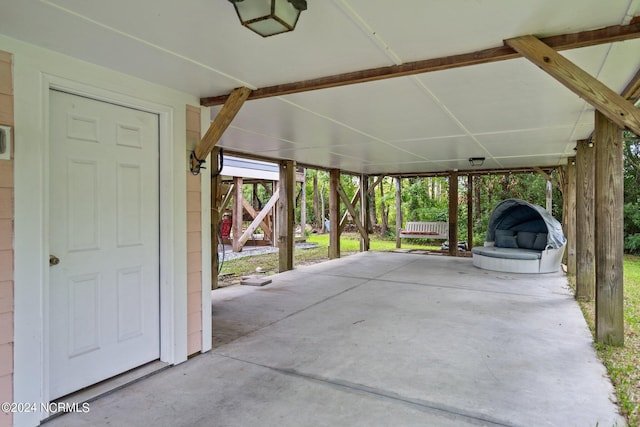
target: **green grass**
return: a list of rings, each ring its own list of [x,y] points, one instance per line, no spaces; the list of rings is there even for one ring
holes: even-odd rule
[[[256,267],[260,267],[266,274],[274,274],[278,272],[279,266],[278,253],[241,258],[225,261],[220,272],[221,276],[218,282],[219,286],[226,286],[238,283],[241,276],[255,273]],[[329,234],[313,234],[307,237],[307,242],[318,244],[317,248],[294,251],[294,265],[298,266],[326,261],[328,260]],[[342,257],[359,252],[360,244],[359,235],[355,233],[343,233],[340,243],[340,251]],[[371,235],[370,250],[377,251],[390,251],[396,249],[395,240],[384,240]],[[402,241],[402,249],[422,249],[439,250],[441,246],[428,245]]]
[[[624,309],[625,331],[625,343],[623,347],[608,346],[596,343],[595,347],[598,355],[604,364],[615,387],[619,405],[628,422],[629,427],[640,427],[640,257],[634,256],[625,256],[624,265]],[[595,333],[595,302],[580,302],[586,320],[592,332]],[[570,282],[574,285],[575,279],[570,277]]]
[[[353,233],[343,233],[341,240],[341,252],[358,251],[360,243],[359,234]],[[377,251],[390,251],[396,249],[396,245],[395,240],[383,239],[372,235],[370,238],[370,250]],[[419,240],[403,240],[401,245],[403,249],[420,249],[439,250],[441,246],[431,243],[415,243]],[[307,242],[315,243],[320,246],[329,248],[329,234],[313,234],[308,236]]]

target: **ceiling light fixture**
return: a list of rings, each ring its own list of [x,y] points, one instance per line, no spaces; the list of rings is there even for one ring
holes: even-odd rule
[[[295,27],[301,12],[307,9],[307,4],[306,0],[227,0],[232,3],[243,26],[248,28],[263,37],[266,37],[286,32],[293,31]]]
[[[482,166],[485,160],[485,157],[470,157],[469,160],[470,165],[473,167]]]

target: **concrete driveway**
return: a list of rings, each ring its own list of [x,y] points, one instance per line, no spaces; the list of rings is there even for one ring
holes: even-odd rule
[[[263,287],[231,287],[212,291],[214,350],[93,401],[89,414],[67,414],[49,421],[48,426],[474,426],[625,426],[614,402],[612,386],[593,349],[591,335],[562,273],[529,275],[489,272],[472,267],[471,259],[408,254],[368,252],[273,276],[273,283]]]

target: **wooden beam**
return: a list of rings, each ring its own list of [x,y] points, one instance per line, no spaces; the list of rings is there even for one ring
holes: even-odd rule
[[[455,171],[450,173],[449,180],[449,207],[448,211],[449,221],[449,256],[458,256],[458,178],[458,172]]]
[[[238,240],[240,245],[244,246],[251,237],[260,224],[262,224],[264,220],[267,216],[272,208],[279,199],[279,194],[277,190],[276,192],[270,199],[261,211],[257,215],[252,222],[240,237]]]
[[[355,210],[355,207],[360,198],[361,190],[359,187],[358,189],[354,195],[350,202],[350,204]],[[340,234],[342,234],[346,225],[347,220],[348,216],[348,211],[345,211],[340,221]]]
[[[628,128],[636,134],[640,134],[640,110],[627,100],[558,53],[536,37],[530,35],[506,40],[505,43],[520,53],[590,104],[619,126]]]
[[[362,223],[359,218],[359,216],[352,204],[351,204],[349,199],[344,190],[340,184],[338,184],[337,190],[340,197],[345,205],[347,210],[350,214],[360,233],[363,238],[368,235],[367,231],[363,227]]]
[[[277,190],[280,194],[280,199],[277,207],[279,262],[279,272],[293,270],[294,266],[294,247],[295,233],[294,229],[295,215],[295,191],[296,187],[295,174],[295,162],[289,160],[280,162],[279,168],[280,176]]]
[[[301,212],[300,217],[302,238],[306,241],[307,208],[306,173],[306,167],[304,170],[304,175],[305,179],[302,183],[302,193],[300,211]]]
[[[548,173],[539,167],[533,167],[533,170],[543,176],[547,181],[551,182],[553,186],[559,188],[560,186],[556,179],[555,179]]]
[[[369,231],[370,229],[370,218],[369,214],[370,206],[368,200],[369,195],[371,194],[369,190],[369,176],[362,174],[360,177],[360,187],[361,191],[360,206],[360,216],[361,222],[366,233],[362,236],[360,244],[360,250],[364,252],[369,251],[370,247]]]
[[[386,175],[380,175],[378,176],[377,176],[372,185],[368,187],[368,191],[371,196],[373,196],[376,188],[383,180],[385,176]]]
[[[395,178],[396,200],[396,248],[401,248],[401,242],[400,233],[402,230],[402,200],[401,196],[402,184],[402,177],[398,176]]]
[[[330,171],[329,182],[329,220],[330,228],[329,232],[330,236],[329,251],[328,255],[330,259],[340,258],[340,243],[339,210],[340,205],[338,191],[340,176],[340,172],[337,168]]]
[[[499,46],[473,52],[437,58],[422,60],[396,65],[369,69],[261,88],[252,91],[248,99],[259,99],[334,87],[418,74],[512,59],[521,56],[509,46]],[[547,45],[556,50],[566,50],[632,39],[640,37],[640,22],[632,22],[628,25],[620,25],[576,33],[552,36],[540,39]],[[224,104],[230,95],[223,95],[203,98],[200,101],[202,106],[211,106]]]
[[[595,111],[595,180],[595,237],[596,271],[596,307],[595,324],[597,341],[612,345],[624,345],[623,297],[623,177],[623,151],[622,132],[616,124],[609,120],[601,112]]]
[[[595,148],[587,140],[579,140],[577,144],[576,171],[576,181],[577,185],[576,192],[576,298],[591,301],[595,296],[595,240],[594,208],[595,162]]]
[[[473,176],[468,174],[467,179],[467,250],[470,252],[473,247]]]
[[[220,215],[225,209],[226,209],[233,195],[234,185],[236,184],[231,184],[223,200],[218,209]],[[212,185],[214,184],[213,183],[215,179],[212,179]],[[217,165],[217,158],[215,161]],[[217,178],[218,182],[219,180],[219,176]]]
[[[221,222],[220,218],[221,212],[218,205],[220,202],[221,179],[219,175],[215,177],[211,177],[210,196],[210,210],[211,232],[211,285],[212,289],[216,289],[218,286],[218,270],[219,266],[218,253],[220,240],[219,237]],[[217,170],[218,164],[218,156],[211,156],[212,168],[213,169]]]
[[[576,275],[576,187],[576,161],[575,156],[571,158],[568,158],[567,171],[567,191],[563,197],[567,200],[566,205],[567,210],[566,221],[566,231],[567,243],[566,247],[567,259],[567,273],[571,275]]]
[[[209,155],[240,109],[251,92],[251,90],[245,87],[241,87],[235,89],[225,100],[222,108],[210,125],[206,133],[194,151],[195,158],[192,157],[192,163],[191,168],[192,172],[199,171],[200,166],[198,160],[203,160]]]
[[[639,69],[623,91],[621,95],[635,105],[640,99],[640,69]]]
[[[273,244],[273,238],[272,231],[270,225],[266,221],[266,215],[263,219],[256,227],[259,226],[263,229],[265,235]],[[247,200],[243,198],[242,201],[243,207],[249,214],[253,219],[254,223],[259,214]]]
[[[233,252],[241,252],[243,244],[240,243],[240,236],[242,235],[243,215],[243,208],[242,204],[243,194],[242,190],[243,186],[242,177],[234,177],[234,185],[235,189],[233,206],[232,211],[232,236],[233,234],[232,243],[232,248]]]

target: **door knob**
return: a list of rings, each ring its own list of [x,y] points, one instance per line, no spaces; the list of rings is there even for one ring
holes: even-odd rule
[[[60,263],[60,259],[57,257],[53,255],[50,255],[49,264],[50,266],[54,266]]]

